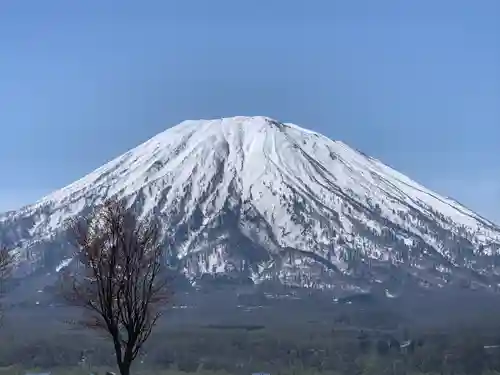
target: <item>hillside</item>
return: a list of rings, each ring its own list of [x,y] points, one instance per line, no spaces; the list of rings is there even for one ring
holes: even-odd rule
[[[155,215],[162,223],[171,263],[194,282],[204,276],[221,275],[260,283],[267,280],[298,286],[363,291],[376,287],[389,288],[393,294],[403,286],[442,287],[453,285],[496,289],[500,244],[500,227],[451,199],[440,196],[381,162],[351,148],[345,144],[295,125],[282,123],[266,117],[235,117],[212,120],[186,121],[163,132],[106,164],[79,180],[17,211],[0,214],[0,242],[17,248],[21,256],[18,271],[19,276],[48,271],[53,273],[63,262],[68,263],[71,252],[65,237],[65,224],[68,219],[87,213],[110,197],[125,198],[132,209],[142,216]]]

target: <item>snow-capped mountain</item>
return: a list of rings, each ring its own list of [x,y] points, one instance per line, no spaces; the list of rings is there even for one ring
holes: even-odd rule
[[[364,289],[379,284],[399,285],[408,282],[442,287],[456,282],[495,287],[500,247],[500,227],[453,200],[436,194],[380,162],[339,142],[292,124],[281,123],[266,117],[235,117],[212,120],[184,121],[102,166],[83,178],[19,210],[0,215],[0,242],[17,248],[21,256],[19,272],[30,273],[47,268],[55,270],[67,264],[71,249],[67,247],[64,234],[66,220],[86,213],[109,197],[123,197],[139,215],[155,215],[164,225],[165,242],[173,250],[169,259],[191,279],[213,274],[249,278],[257,282],[269,280],[310,287],[332,288],[340,285]]]

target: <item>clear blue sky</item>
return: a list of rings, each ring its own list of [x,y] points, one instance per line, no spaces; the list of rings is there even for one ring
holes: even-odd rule
[[[265,115],[311,128],[335,139],[339,139],[378,158],[429,187],[457,199],[500,223],[500,0],[345,1],[337,0],[298,1],[288,0],[237,1],[233,0],[126,1],[4,0],[0,5],[0,210],[17,208],[69,183],[121,153],[182,120],[239,115]]]

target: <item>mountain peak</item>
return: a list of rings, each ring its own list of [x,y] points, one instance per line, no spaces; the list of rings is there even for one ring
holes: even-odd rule
[[[183,122],[211,122],[215,124],[230,124],[234,125],[243,124],[264,124],[281,123],[278,121],[270,117],[266,116],[258,115],[260,116],[230,116],[218,118],[206,119],[197,119],[187,120]]]
[[[382,163],[320,134],[289,123],[282,123],[266,116],[237,116],[218,119],[184,121],[109,162],[76,182],[47,196],[35,204],[0,216],[0,242],[15,244],[29,256],[23,263],[49,266],[48,254],[56,259],[67,256],[62,245],[66,220],[86,213],[110,197],[122,198],[140,215],[154,215],[163,223],[165,240],[175,248],[175,258],[183,272],[193,279],[202,275],[236,272],[257,282],[271,278],[298,285],[335,287],[344,276],[357,277],[363,272],[364,277],[351,282],[366,285],[387,276],[387,264],[396,266],[421,282],[444,286],[454,269],[486,275],[497,275],[490,266],[500,247],[500,228],[453,200],[440,196]],[[63,252],[56,256],[56,248]]]

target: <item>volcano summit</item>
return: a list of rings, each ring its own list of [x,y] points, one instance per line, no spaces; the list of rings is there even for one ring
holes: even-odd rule
[[[132,210],[141,215],[154,215],[163,223],[165,243],[171,248],[170,261],[193,282],[205,275],[220,275],[248,280],[258,283],[268,280],[303,287],[369,289],[378,285],[396,287],[407,283],[427,287],[444,287],[456,285],[478,286],[495,289],[499,281],[497,268],[500,245],[500,227],[451,199],[440,196],[378,161],[361,153],[338,141],[333,141],[318,133],[265,117],[233,117],[213,120],[186,121],[163,132],[113,160],[72,184],[45,197],[34,204],[0,215],[0,242],[17,248],[20,254],[18,273],[26,276],[42,269],[53,271],[68,263],[71,250],[65,245],[65,220],[86,213],[109,197],[125,198]]]

